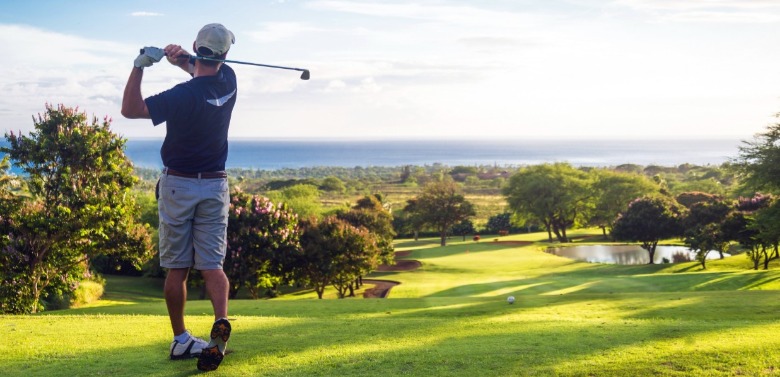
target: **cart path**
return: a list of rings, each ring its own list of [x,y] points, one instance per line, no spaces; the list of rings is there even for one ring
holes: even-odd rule
[[[400,283],[396,281],[373,279],[364,279],[363,283],[368,284],[372,284],[375,286],[364,291],[363,296],[365,298],[387,298],[392,288]],[[383,272],[406,271],[411,271],[421,267],[421,262],[416,260],[409,260],[404,259],[400,260],[396,260],[394,265],[388,265],[384,264],[379,266],[377,270]],[[404,251],[395,253],[396,258],[406,256],[410,254],[410,251]]]

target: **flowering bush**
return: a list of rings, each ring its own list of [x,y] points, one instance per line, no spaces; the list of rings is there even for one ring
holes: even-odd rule
[[[741,211],[749,212],[753,212],[768,206],[772,199],[771,194],[763,195],[765,194],[757,193],[752,197],[745,197],[739,196],[737,204],[737,209]]]
[[[253,196],[236,190],[231,195],[227,235],[227,250],[224,269],[230,281],[230,298],[234,297],[241,287],[245,287],[253,298],[258,298],[261,289],[266,289],[273,293],[280,283],[288,277],[293,254],[299,249],[298,216],[283,203],[274,204],[267,198],[255,195]]]

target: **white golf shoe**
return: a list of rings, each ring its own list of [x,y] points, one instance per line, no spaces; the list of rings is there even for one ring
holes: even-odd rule
[[[189,339],[185,343],[180,343],[175,340],[171,343],[170,350],[170,360],[176,360],[187,359],[197,357],[199,356],[204,348],[208,346],[208,342],[202,339],[190,335]]]

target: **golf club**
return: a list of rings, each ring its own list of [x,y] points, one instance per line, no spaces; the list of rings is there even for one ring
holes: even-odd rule
[[[310,71],[307,69],[290,67],[271,65],[256,63],[247,62],[232,60],[226,60],[210,58],[206,57],[194,56],[188,56],[191,58],[211,61],[240,64],[256,66],[271,68],[283,69],[290,70],[301,71],[302,73],[300,77],[303,80],[309,80],[310,76]],[[144,54],[144,49],[141,49],[139,53]]]

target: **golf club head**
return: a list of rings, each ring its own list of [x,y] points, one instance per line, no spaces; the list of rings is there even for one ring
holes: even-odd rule
[[[310,74],[309,70],[303,70],[302,74],[300,78],[303,80],[309,80],[310,78]]]

